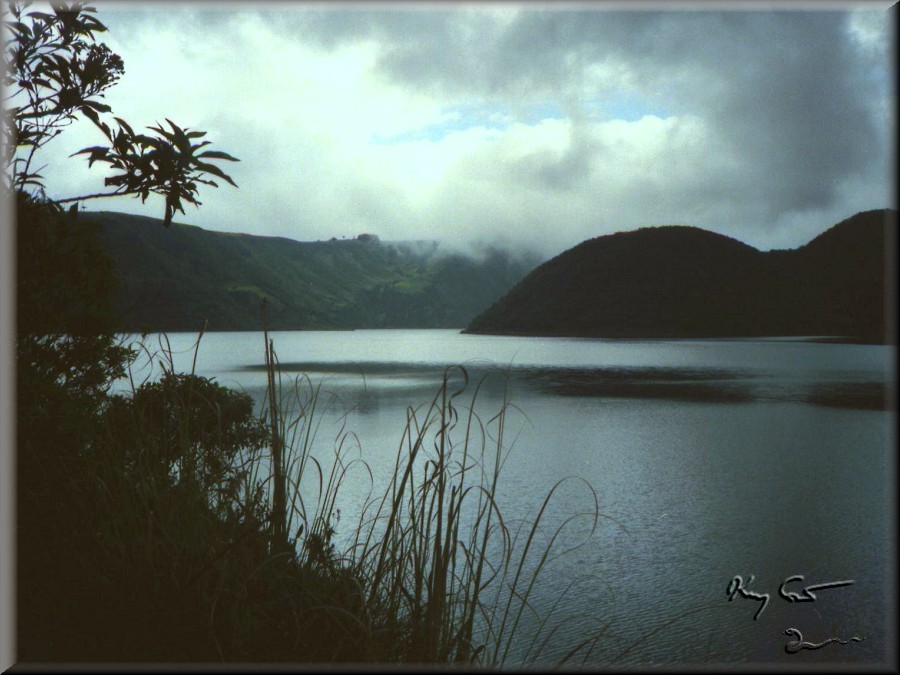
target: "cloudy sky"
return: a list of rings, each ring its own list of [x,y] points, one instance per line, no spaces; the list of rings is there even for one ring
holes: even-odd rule
[[[571,5],[533,3],[381,4],[224,3],[98,4],[97,17],[110,28],[102,39],[125,60],[125,74],[105,100],[136,128],[171,119],[183,127],[206,130],[213,146],[241,158],[240,164],[222,164],[240,186],[202,189],[200,210],[190,206],[175,219],[206,228],[314,240],[372,232],[387,240],[434,238],[456,245],[489,240],[537,248],[549,257],[593,236],[650,225],[689,224],[721,232],[763,249],[796,247],[856,211],[893,206],[894,123],[893,20],[886,2],[806,5],[737,3],[695,5],[637,4],[638,12],[599,2]],[[67,154],[104,140],[88,123],[72,127],[48,148],[46,176],[52,197],[69,197],[102,189],[103,171]],[[163,203],[125,198],[90,202],[88,207],[163,217]]]

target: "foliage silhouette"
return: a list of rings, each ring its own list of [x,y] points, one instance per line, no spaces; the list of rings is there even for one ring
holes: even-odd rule
[[[15,191],[33,190],[42,195],[45,189],[42,175],[33,166],[36,153],[80,116],[89,120],[103,133],[110,145],[90,146],[72,155],[87,155],[89,167],[99,161],[118,171],[105,179],[105,185],[115,188],[111,191],[57,199],[58,204],[131,194],[145,201],[152,192],[165,198],[164,225],[169,225],[176,210],[184,214],[183,201],[199,206],[198,191],[200,184],[219,186],[210,176],[222,179],[236,187],[236,183],[211,160],[240,161],[226,152],[209,150],[198,152],[211,141],[191,142],[204,136],[206,132],[184,129],[167,118],[169,131],[159,124],[148,128],[152,135],[137,133],[121,117],[113,116],[111,124],[100,117],[112,113],[111,107],[100,100],[124,73],[124,61],[103,43],[96,42],[95,33],[106,32],[106,26],[93,16],[94,8],[77,3],[52,5],[53,12],[25,11],[28,4],[10,3],[9,12],[12,18],[4,23],[12,35],[4,50],[5,69],[4,84],[7,89],[4,101],[10,123],[4,125],[6,186]]]
[[[107,414],[114,425],[120,417],[139,410],[144,422],[152,429],[160,442],[159,461],[168,474],[176,474],[178,482],[195,482],[205,491],[222,488],[223,484],[234,477],[233,468],[241,451],[257,452],[270,440],[266,427],[254,416],[252,399],[249,395],[226,388],[210,379],[191,374],[181,374],[168,371],[157,381],[143,383],[127,398],[120,395],[113,397]]]

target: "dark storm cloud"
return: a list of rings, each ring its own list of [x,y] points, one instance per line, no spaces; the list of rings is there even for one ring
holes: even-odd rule
[[[848,30],[847,12],[736,12],[557,10],[551,8],[521,11],[510,23],[491,15],[427,9],[368,12],[319,11],[306,17],[307,25],[324,45],[364,38],[377,39],[386,46],[378,64],[384,73],[405,86],[471,98],[561,96],[571,103],[592,64],[623,63],[631,74],[631,83],[649,94],[659,91],[674,114],[703,116],[714,144],[737,160],[730,183],[745,194],[735,198],[760,202],[760,215],[770,219],[786,211],[830,207],[837,198],[841,180],[849,173],[864,171],[880,154],[886,140],[876,126],[877,82],[859,76],[866,68]],[[586,147],[572,151],[567,161],[545,161],[549,183],[568,182],[561,172],[583,170]]]
[[[836,12],[697,13],[569,16],[562,13],[558,19],[574,23],[570,35],[580,28],[587,44],[594,35],[603,53],[627,61],[635,71],[635,81],[666,90],[676,112],[702,115],[708,122],[712,133],[738,157],[743,175],[740,182],[749,194],[767,204],[770,217],[780,212],[830,206],[838,196],[837,188],[844,175],[864,170],[879,154],[884,140],[878,136],[873,101],[879,99],[874,82],[859,79],[864,66],[847,30],[848,15]]]
[[[384,73],[400,83],[425,90],[436,90],[449,95],[469,94],[482,97],[486,94],[505,92],[508,76],[505,68],[496,60],[505,56],[498,51],[503,29],[491,12],[492,5],[484,4],[479,12],[467,11],[464,4],[451,9],[418,5],[415,9],[391,9],[340,11],[338,4],[334,9],[311,10],[299,16],[286,12],[280,14],[285,23],[322,48],[332,48],[364,40],[377,40],[382,48],[379,64]]]

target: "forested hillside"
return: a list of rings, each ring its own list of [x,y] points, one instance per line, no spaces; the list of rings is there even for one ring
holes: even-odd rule
[[[516,256],[490,249],[479,258],[443,253],[434,242],[381,242],[371,235],[349,240],[300,242],[285,238],[214,232],[176,222],[166,229],[158,219],[111,212],[80,213],[80,221],[101,224],[101,238],[116,267],[119,284],[116,303],[122,331],[163,331],[198,330],[205,318],[209,330],[257,330],[262,327],[261,300],[266,298],[270,329],[443,328],[462,327],[501,296],[541,260],[534,256]]]

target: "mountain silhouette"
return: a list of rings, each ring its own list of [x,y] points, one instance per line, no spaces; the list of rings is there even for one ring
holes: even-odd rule
[[[893,328],[887,318],[893,303],[893,278],[888,276],[896,230],[896,210],[873,210],[857,214],[841,222],[798,249],[762,251],[723,235],[688,226],[651,227],[589,239],[537,267],[498,301],[472,321],[465,332],[487,334],[629,338],[755,337],[767,336],[828,336],[878,343],[895,341]]]

